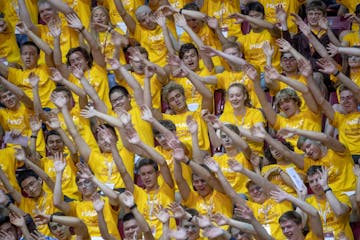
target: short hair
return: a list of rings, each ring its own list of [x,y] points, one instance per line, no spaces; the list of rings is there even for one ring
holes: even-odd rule
[[[132,46],[128,48],[127,49],[127,53],[129,49],[132,48],[138,50],[140,54],[145,54],[147,59],[149,58],[149,56],[148,52],[144,47],[140,46]]]
[[[125,222],[136,218],[135,217],[130,211],[129,213],[127,213],[122,217],[122,221]]]
[[[157,164],[154,160],[146,158],[144,158],[140,160],[137,165],[137,171],[139,172],[141,167],[149,165],[152,165],[155,171],[157,172],[159,169]]]
[[[276,164],[277,162],[275,158],[273,156],[271,152],[270,147],[271,146],[267,145],[264,152],[264,155],[268,161],[272,164]],[[283,138],[279,136],[272,137],[280,142],[289,149],[289,150],[294,151],[294,149],[293,145],[289,142],[288,142]]]
[[[183,58],[185,54],[186,53],[192,49],[194,49],[197,55],[199,55],[198,50],[194,44],[192,43],[184,43],[186,44],[182,44],[179,51],[179,58],[182,59],[183,59]]]
[[[245,97],[244,104],[244,105],[248,107],[252,107],[252,105],[248,90],[247,89],[244,84],[236,82],[234,83],[232,83],[228,88],[226,93],[228,94],[230,88],[236,87],[241,89],[242,92]]]
[[[278,219],[279,224],[280,224],[286,221],[290,220],[294,222],[298,225],[302,224],[302,220],[301,216],[298,212],[294,211],[288,211],[286,212],[280,216],[279,221]]]
[[[159,123],[164,127],[170,131],[173,132],[177,131],[176,130],[176,125],[170,120],[159,120]],[[153,135],[156,135],[160,133],[160,131],[159,131],[155,128],[153,128],[152,131],[153,131]]]
[[[321,173],[322,171],[322,166],[318,165],[313,165],[309,167],[306,173],[307,177],[310,177],[314,175],[320,171]]]
[[[128,90],[123,86],[119,85],[116,85],[112,87],[109,91],[109,99],[110,97],[114,92],[118,92],[122,93],[127,97],[131,96],[130,95]]]
[[[169,82],[169,83],[162,88],[162,99],[166,101],[168,104],[168,99],[167,99],[170,92],[175,91],[173,90],[178,90],[184,97],[185,95],[185,91],[183,87],[183,86],[172,81]]]
[[[238,135],[240,135],[240,133],[239,129],[236,125],[228,123],[226,123],[225,126],[230,129],[230,130]]]
[[[326,5],[323,1],[317,0],[313,0],[315,1],[311,1],[306,4],[306,14],[308,11],[315,10],[319,10],[324,14],[322,15],[326,16]]]
[[[280,102],[286,99],[290,99],[294,100],[298,107],[300,107],[302,102],[301,101],[301,100],[297,94],[296,91],[290,88],[284,88],[277,93],[275,97],[275,104],[279,109]]]
[[[147,13],[150,14],[152,11],[150,7],[146,5],[142,5],[138,7],[135,11],[135,15],[137,20],[138,20],[140,16]]]
[[[88,67],[91,68],[93,64],[93,57],[91,53],[90,53],[84,48],[80,46],[79,47],[71,48],[66,55],[67,61],[67,65],[70,66],[70,62],[69,59],[72,54],[76,52],[80,52],[83,56],[87,62]]]
[[[61,137],[59,133],[55,130],[51,130],[49,131],[48,131],[45,137],[45,143],[46,145],[49,137],[49,136],[54,135]]]
[[[339,93],[343,92],[344,91],[351,91],[349,88],[342,84],[339,86]]]
[[[263,14],[265,17],[265,12],[264,7],[261,3],[257,2],[250,2],[246,4],[246,9],[248,14],[250,11],[254,11],[259,12]]]
[[[40,49],[34,42],[30,41],[25,41],[27,42],[22,43],[20,47],[20,52],[22,55],[23,47],[26,46],[32,46],[36,48],[37,55],[38,54],[40,54]]]
[[[25,169],[27,170],[23,170],[17,174],[16,179],[17,177],[17,181],[20,187],[21,187],[22,182],[28,178],[31,177],[35,177],[33,178],[39,179],[39,177],[34,171],[30,169]]]
[[[231,48],[235,48],[240,52],[242,52],[241,45],[239,42],[227,42],[223,44],[222,47],[222,51],[226,51],[224,50]]]
[[[191,3],[186,3],[188,4],[184,5],[183,9],[196,11],[200,11],[200,10],[199,6],[195,3],[193,2],[189,2]]]
[[[73,99],[73,97],[71,91],[66,87],[62,85],[58,85],[58,87],[57,85],[53,91],[54,93],[65,92],[67,96],[71,99]]]

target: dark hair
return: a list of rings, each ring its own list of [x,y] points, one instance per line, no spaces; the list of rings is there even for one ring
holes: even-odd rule
[[[17,179],[17,181],[20,187],[21,187],[22,182],[28,178],[31,177],[35,177],[33,178],[39,179],[39,177],[34,171],[30,169],[25,169],[27,170],[23,170],[18,173],[16,177]]]
[[[178,84],[173,81],[170,81],[169,83],[162,88],[162,99],[165,100],[168,104],[168,96],[172,91],[177,90],[184,96],[185,96],[185,91],[182,85]]]
[[[23,47],[26,46],[32,46],[36,48],[37,54],[40,54],[40,49],[34,42],[30,41],[27,41],[22,44],[21,45],[20,49],[20,53],[22,53]]]
[[[306,14],[308,11],[315,10],[319,10],[324,14],[322,15],[326,16],[326,5],[323,1],[317,0],[313,0],[315,1],[311,1],[306,4]]]
[[[67,61],[67,65],[70,66],[70,64],[69,59],[72,54],[76,52],[80,52],[83,56],[87,62],[88,67],[91,68],[93,64],[93,59],[92,54],[88,52],[85,48],[78,46],[80,47],[72,48],[70,49],[66,55]]]
[[[55,212],[51,215],[58,216],[67,216],[62,212]],[[52,222],[48,222],[47,225],[50,231],[51,231],[50,223]]]
[[[356,16],[357,15],[360,13],[360,4],[357,4],[354,12]]]
[[[271,164],[276,164],[277,162],[275,158],[273,156],[271,152],[270,147],[271,146],[267,145],[264,152],[264,155],[266,158],[270,163]],[[294,151],[294,149],[293,145],[289,142],[287,142],[284,138],[277,136],[272,137],[280,142],[289,149],[289,150]]]
[[[284,222],[289,220],[293,221],[298,225],[302,224],[302,220],[301,216],[298,212],[294,211],[288,211],[286,212],[280,216],[279,220],[278,221],[280,224]]]
[[[240,133],[239,129],[236,125],[227,123],[228,124],[225,124],[226,127],[230,129],[230,130],[234,132],[238,135],[240,135]]]
[[[170,120],[159,120],[159,123],[164,127],[170,131],[172,132],[176,131],[176,127],[174,123]],[[156,128],[154,128],[152,129],[153,133],[154,136],[160,133]]]
[[[312,176],[319,172],[319,171],[322,172],[322,166],[318,165],[313,165],[309,167],[306,174],[307,174],[308,177]]]
[[[157,163],[154,160],[150,159],[144,158],[140,160],[137,165],[137,171],[140,171],[140,168],[144,166],[151,165],[152,165],[155,171],[157,172],[159,168],[158,167]]]
[[[199,55],[198,50],[194,44],[192,43],[184,43],[186,44],[182,44],[179,51],[179,58],[182,59],[183,59],[184,56],[186,52],[191,51],[189,50],[194,49],[197,55]]]
[[[126,52],[129,52],[129,49],[133,48],[139,51],[140,54],[145,54],[147,59],[149,58],[149,56],[148,52],[144,47],[140,46],[132,46],[128,48],[127,47]]]
[[[61,92],[65,92],[70,99],[74,98],[72,96],[72,95],[71,91],[67,88],[65,86],[59,85],[60,86],[56,86],[54,90],[52,91],[56,93]]]
[[[109,91],[109,99],[111,95],[115,92],[119,92],[123,93],[126,97],[129,97],[130,95],[128,90],[123,86],[119,85],[116,85],[112,87]]]
[[[49,136],[54,135],[61,137],[59,133],[55,130],[52,130],[48,131],[45,137],[45,144],[47,144],[47,139],[48,141]]]
[[[184,5],[183,9],[196,11],[200,11],[200,10],[199,6],[195,3],[193,2],[191,2],[189,3],[185,5]]]
[[[259,12],[263,14],[265,16],[264,6],[261,3],[257,2],[250,2],[246,4],[246,9],[248,14],[250,11],[254,11]]]
[[[122,217],[122,221],[125,222],[136,218],[135,217],[130,211],[129,213],[127,213]]]

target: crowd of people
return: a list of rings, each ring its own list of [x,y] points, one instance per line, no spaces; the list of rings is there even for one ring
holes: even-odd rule
[[[9,0],[0,2],[0,238],[8,240],[61,239],[107,239],[155,239],[298,240],[332,239],[350,240],[357,239],[356,224],[360,218],[360,5],[356,1],[338,0],[337,19],[349,22],[349,28],[334,32],[327,16],[328,7],[322,0],[247,0],[241,1],[191,0]]]

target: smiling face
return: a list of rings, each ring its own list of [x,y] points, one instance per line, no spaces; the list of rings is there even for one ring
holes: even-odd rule
[[[46,149],[49,153],[49,154],[53,156],[56,153],[62,153],[64,149],[64,143],[62,139],[59,135],[55,134],[52,134],[47,137],[46,145]]]
[[[358,110],[358,104],[355,97],[351,91],[349,90],[342,90],[340,93],[340,103],[341,105],[344,109],[346,113],[350,113],[357,112]]]
[[[254,202],[262,204],[263,203],[264,203],[267,198],[268,198],[265,193],[262,187],[257,185],[253,183],[249,183],[248,186],[248,191],[250,196]]]
[[[297,224],[292,220],[285,220],[287,221],[280,222],[280,225],[283,233],[286,237],[289,240],[294,240],[299,239],[299,236],[303,236],[302,230],[302,226]]]
[[[150,12],[145,12],[141,14],[139,14],[137,15],[137,19],[140,25],[144,28],[149,30],[153,30],[157,27],[157,23],[155,22],[153,14]]]
[[[11,110],[16,110],[19,105],[19,102],[16,96],[11,92],[7,90],[3,91],[1,89],[0,94],[0,100],[1,104],[2,104],[7,108]]]
[[[134,239],[134,237],[135,235],[140,236],[137,239],[141,236],[141,232],[138,224],[134,218],[126,221],[124,221],[123,225],[125,238],[128,239]]]
[[[211,193],[213,189],[212,189],[210,185],[208,185],[206,181],[200,177],[194,174],[192,176],[192,183],[194,188],[201,197],[205,197]]]
[[[311,140],[309,139],[308,139],[302,144],[301,149],[306,155],[307,156],[313,160],[318,160],[321,158],[322,154],[322,152],[320,146]]]
[[[241,88],[237,86],[233,86],[228,89],[228,98],[231,105],[232,105],[233,109],[240,109],[244,107],[245,105],[246,96]]]
[[[127,95],[123,92],[119,90],[120,91],[115,91],[111,93],[110,97],[110,101],[113,109],[114,111],[119,110],[123,110],[127,111],[130,110],[131,107],[130,102],[130,96]]]
[[[360,56],[349,56],[348,59],[348,64],[351,69],[360,68]]]
[[[88,63],[86,59],[83,54],[80,51],[76,51],[69,55],[68,60],[69,58],[69,63],[71,67],[77,67],[83,70],[84,71],[88,70]]]

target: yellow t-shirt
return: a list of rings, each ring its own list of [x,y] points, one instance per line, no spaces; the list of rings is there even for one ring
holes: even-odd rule
[[[190,192],[188,199],[183,199],[183,205],[189,208],[193,208],[197,210],[198,211],[200,215],[205,215],[210,216],[216,213],[220,213],[228,217],[231,217],[232,215],[233,208],[232,201],[228,196],[215,190],[213,190],[213,192],[209,194],[205,197],[204,198],[200,196],[197,192],[193,191]]]
[[[246,107],[246,111],[245,116],[235,116],[233,112],[228,112],[230,111],[225,112],[220,116],[219,120],[223,122],[233,124],[244,129],[248,130],[248,131],[256,125],[260,123],[261,123],[265,126],[266,126],[266,122],[264,117],[260,110],[254,108],[250,108]],[[251,149],[255,151],[261,155],[263,155],[263,142],[258,142],[250,141],[249,139],[245,138],[244,138],[248,143]]]
[[[96,177],[102,182],[106,184],[112,188],[124,188],[125,185],[116,165],[114,161],[111,153],[102,153],[98,151],[94,150],[90,153],[88,164],[91,169]],[[123,148],[118,151],[128,172],[133,179],[134,176],[134,166],[133,155],[129,151]]]
[[[245,60],[251,64],[259,68],[261,72],[264,72],[264,68],[266,64],[266,57],[263,51],[263,46],[265,42],[269,42],[270,46],[274,48],[274,54],[272,58],[272,64],[275,68],[279,69],[280,63],[280,53],[277,46],[275,42],[275,38],[271,36],[270,32],[268,30],[264,30],[260,32],[251,31],[245,35],[240,35],[238,41],[243,44],[243,51]]]
[[[231,169],[228,164],[228,159],[234,159],[240,163],[241,163],[243,167],[247,169],[252,171],[252,166],[248,160],[246,158],[242,152],[240,152],[234,157],[229,157],[226,153],[219,156],[215,155],[214,159],[218,164],[222,171],[224,175],[232,187],[237,193],[241,193],[246,194],[248,191],[246,187],[246,183],[248,182],[248,177],[244,176],[246,175],[239,174]]]
[[[166,46],[162,29],[158,24],[154,30],[149,30],[144,28],[139,24],[137,23],[133,36],[148,52],[150,61],[157,64],[162,67],[167,64],[167,57],[168,51]],[[178,36],[176,34],[175,27],[173,22],[168,22],[168,27],[171,35],[172,33],[174,37]]]
[[[342,114],[336,111],[335,110],[334,119],[331,123],[334,127],[338,129],[339,135],[339,140],[345,145],[346,145],[352,155],[356,154],[360,154],[360,112],[358,112],[347,114]]]
[[[243,84],[246,88],[247,90],[253,107],[257,108],[261,108],[261,105],[256,94],[254,90],[253,82],[247,76],[247,75],[242,72],[238,72],[226,71],[226,69],[223,73],[216,74],[217,82],[216,88],[221,89],[225,89],[223,90],[227,91],[230,85],[234,83],[239,83]],[[226,100],[224,109],[224,113],[226,111],[231,111],[232,113],[232,109],[231,105],[227,99]]]
[[[5,1],[1,1],[0,8],[0,12],[6,13],[5,14],[5,18],[10,24],[13,29],[15,29],[16,24],[20,21],[19,16],[19,10],[18,1],[16,0],[9,0]],[[37,24],[38,22],[38,11],[37,0],[25,0],[25,3],[32,22],[32,23]],[[20,32],[16,32],[17,35]]]
[[[40,213],[46,214],[49,215],[59,211],[53,204],[53,194],[51,191],[47,191],[43,187],[42,195],[36,199],[34,198],[22,197],[19,206],[19,208],[25,212],[30,214],[33,218]],[[46,236],[51,236],[50,230],[49,229],[47,225],[41,225],[37,226],[38,231]]]
[[[97,93],[99,97],[105,104],[108,108],[109,109],[111,109],[111,105],[109,97],[109,87],[108,82],[107,73],[106,69],[93,62],[93,65],[89,71],[88,69],[85,73],[84,71],[84,76],[88,81],[90,85],[94,88]],[[79,87],[82,88],[82,86],[80,82],[76,77],[71,74],[69,77],[69,81],[70,81]]]
[[[181,85],[184,89],[186,102],[189,108],[193,111],[201,109],[202,103],[202,95],[197,91],[195,87],[189,79],[185,77],[186,78],[179,78],[173,77],[173,81]],[[204,77],[212,75],[214,74],[211,72],[204,66],[202,61],[199,61],[199,68],[195,73],[200,76]],[[213,93],[214,91],[214,86],[209,84],[204,85]]]
[[[16,39],[14,32],[14,29],[10,26],[8,24],[8,29],[6,33],[0,33],[0,61],[2,62],[15,63],[21,64],[20,51],[20,50],[17,44]]]
[[[285,183],[282,178],[279,174],[274,174],[270,176],[269,176],[268,180],[272,183],[278,186],[284,191],[295,196],[297,196],[296,190],[290,186]],[[261,170],[262,177],[263,176],[264,176],[266,172],[267,172],[274,168],[279,168],[285,172],[286,174],[286,169],[290,168],[294,168],[296,171],[297,172],[299,171],[295,165],[295,164],[292,163],[287,165],[273,164],[264,166]]]
[[[56,87],[55,83],[51,80],[50,73],[46,65],[40,65],[37,67],[32,69],[22,70],[13,68],[9,68],[8,76],[8,80],[19,87],[24,91],[26,95],[33,99],[32,87],[30,83],[28,78],[30,73],[34,73],[39,76],[39,96],[41,101],[42,107],[55,108],[54,104],[50,101],[50,97],[52,92]]]
[[[288,202],[283,202],[279,203],[272,199],[273,198],[268,198],[265,202],[261,204],[249,201],[247,203],[248,207],[252,210],[257,220],[261,223],[268,233],[273,237],[278,240],[286,240],[286,237],[283,235],[280,224],[279,225],[278,221],[281,215],[286,212],[293,210],[292,205]]]
[[[352,231],[349,224],[350,218],[351,208],[351,203],[349,197],[345,194],[336,194],[337,199],[342,203],[349,207],[349,212],[343,215],[338,217],[333,211],[330,206],[329,202],[325,199],[318,199],[313,195],[306,199],[306,202],[316,208],[321,218],[324,233],[332,233],[337,240],[340,233],[344,233],[349,240],[353,240],[354,239]]]
[[[66,162],[66,166],[63,173],[62,184],[62,190],[64,194],[66,196],[75,200],[79,200],[80,198],[81,197],[76,184],[76,179],[75,181],[77,169],[74,164],[73,161],[70,156],[66,156],[65,158]],[[43,169],[48,176],[55,182],[56,178],[56,172],[54,166],[54,160],[48,157],[45,157],[41,159],[41,164]]]
[[[134,188],[134,198],[137,205],[138,210],[142,214],[149,225],[153,233],[154,239],[159,239],[162,234],[162,228],[163,224],[159,221],[155,214],[155,210],[159,205],[164,207],[168,206],[168,204],[172,203],[175,199],[174,189],[171,189],[165,182],[156,190],[148,192],[148,191],[141,188],[135,185]],[[170,221],[170,228],[176,227],[175,221]]]
[[[17,161],[15,158],[15,152],[14,148],[10,147],[0,149],[0,157],[1,155],[0,162],[0,166],[3,172],[4,172],[12,186],[18,191],[20,192],[21,190],[18,184],[15,173],[17,166]],[[6,192],[7,192],[1,181],[0,182],[0,189]]]
[[[350,69],[350,77],[356,85],[360,87],[360,69]]]
[[[297,114],[295,114],[289,118],[284,117],[279,114],[277,114],[276,121],[273,127],[276,131],[277,130],[287,127],[299,129],[304,130],[320,132],[321,130],[321,116],[313,113],[314,112],[308,111],[305,112],[301,111]],[[297,146],[298,136],[292,136],[294,137],[286,138],[286,141],[290,142],[293,146],[296,153],[303,153],[303,151],[302,150],[297,148]]]
[[[34,115],[33,111],[28,109],[23,103],[19,102],[19,106],[18,109],[14,111],[10,109],[4,108],[0,108],[0,124],[5,131],[17,130],[21,130],[21,134],[29,138],[29,141],[32,134],[32,131],[30,127],[29,118]],[[44,157],[46,152],[45,149],[45,143],[44,136],[42,128],[38,133],[36,141],[36,150]]]
[[[91,8],[92,2],[91,0],[65,0],[64,2],[71,8],[76,12],[82,22],[86,27],[90,25]],[[60,17],[64,20],[65,20],[65,16],[62,14],[60,14]]]
[[[66,20],[62,20],[61,23],[60,50],[61,48],[62,58],[62,62],[67,62],[66,55],[71,48],[74,48],[79,46],[80,45],[79,38],[79,33],[77,32],[73,29],[68,26]],[[48,26],[46,25],[39,24],[35,26],[37,26],[39,30],[40,34],[40,38],[47,43],[50,47],[54,48],[54,39],[49,30]],[[39,62],[40,64],[44,64],[45,62],[45,56],[44,52],[41,51]]]
[[[202,118],[200,113],[198,112],[193,112],[187,111],[187,112],[180,114],[171,115],[169,114],[163,114],[163,119],[166,120],[170,120],[175,124],[176,128],[176,134],[179,140],[188,146],[192,146],[192,141],[190,131],[189,131],[187,126],[186,121],[187,116],[191,115],[198,124],[198,138],[199,142],[198,142],[200,149],[205,150],[209,150],[210,146],[210,144],[208,136],[207,126],[203,119]]]
[[[92,237],[102,237],[100,232],[97,213],[94,208],[92,201],[82,200],[84,201],[74,201],[69,203],[70,207],[70,215],[80,218],[86,225],[88,229],[89,235]],[[104,202],[104,207],[103,212],[106,223],[108,228],[108,232],[116,239],[120,239],[120,235],[117,226],[118,218],[118,214],[119,214],[118,210],[114,210],[112,206],[111,206],[107,197],[101,197]]]
[[[112,41],[111,37],[111,33],[110,33],[107,31],[103,32],[92,33],[97,40],[101,48],[101,52],[104,54],[105,58],[105,59],[112,58],[114,57],[114,53],[115,47]],[[121,49],[120,52],[120,58],[118,59],[121,64],[125,64],[127,63],[126,61],[124,52]],[[124,32],[119,28],[114,28],[114,31],[118,32],[119,34],[124,35]],[[107,68],[111,67],[109,66],[111,65],[107,64]]]
[[[80,110],[78,104],[77,104],[70,110],[70,114],[75,125],[76,129],[80,135],[92,150],[97,149],[98,149],[98,146],[94,136],[92,133],[89,120],[84,118],[80,116]],[[61,112],[59,112],[58,115],[61,127],[68,135],[71,139],[73,139],[72,138],[69,132],[65,123],[64,118]]]
[[[316,161],[309,158],[305,156],[304,159],[304,171],[306,172],[310,166],[315,165],[320,165],[324,166],[329,170],[328,179],[329,186],[334,190],[332,191],[341,192],[351,191],[355,190],[356,182],[356,178],[352,170],[354,164],[351,156],[349,151],[342,153],[336,152],[328,148],[326,155],[322,158]]]
[[[359,31],[351,31],[344,35],[342,41],[347,43],[347,46],[351,47],[354,46],[359,46],[360,44],[360,35]]]
[[[298,13],[302,4],[306,2],[305,0],[270,0],[259,0],[260,3],[264,6],[265,12],[265,19],[270,22],[274,24],[277,23],[276,12],[276,6],[280,4],[288,15],[291,13],[299,14]],[[294,34],[298,32],[297,29],[297,25],[293,22],[291,18],[289,17],[287,21],[288,28],[290,32],[290,33]]]
[[[159,146],[157,146],[156,145],[155,150],[164,157],[170,170],[171,174],[174,180],[174,160],[172,154],[172,150],[168,151]],[[192,172],[190,167],[186,165],[182,165],[182,175],[186,181],[189,186],[193,185],[192,184]],[[164,182],[162,175],[160,175],[158,179],[159,186],[160,184],[161,186]],[[179,186],[175,185],[175,191],[178,191],[178,187]]]
[[[236,20],[234,19],[229,19],[228,16],[233,13],[240,12],[240,2],[238,1],[226,1],[210,0],[206,0],[208,1],[204,1],[201,11],[205,13],[209,16],[218,18],[220,28],[224,28],[228,31],[225,31],[225,36],[236,36],[240,34],[242,34],[240,26],[241,25],[235,24]]]

